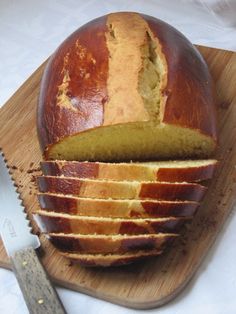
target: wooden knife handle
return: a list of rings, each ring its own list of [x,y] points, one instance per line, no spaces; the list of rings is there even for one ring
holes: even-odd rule
[[[27,248],[17,252],[11,257],[11,261],[13,266],[13,270],[15,274],[22,292],[29,311],[32,314],[65,314],[66,312],[60,300],[56,291],[53,287],[38,257],[34,249],[32,248]]]

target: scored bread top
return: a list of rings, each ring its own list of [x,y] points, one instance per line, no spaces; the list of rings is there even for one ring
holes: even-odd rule
[[[217,160],[196,160],[174,161],[147,162],[145,163],[112,163],[90,162],[86,162],[66,161],[59,160],[55,161],[45,161],[41,162],[41,168],[44,175],[55,176],[61,176],[82,178],[103,179],[118,181],[126,180],[127,181],[155,181],[178,182],[193,182],[206,180],[212,178],[214,172],[217,164]]]
[[[130,12],[121,12],[103,16],[88,23],[80,28],[64,41],[51,58],[44,73],[40,93],[37,119],[39,140],[46,159],[89,160],[120,160],[160,158],[165,157],[208,156],[215,148],[216,133],[215,112],[211,79],[207,66],[197,49],[180,33],[168,24],[149,16]]]
[[[148,199],[171,200],[185,200],[200,201],[204,195],[207,189],[206,187],[196,183],[180,183],[158,182],[116,181],[97,180],[87,179],[81,179],[66,177],[40,176],[37,179],[39,190],[40,192],[44,192],[74,195],[83,197],[107,199]]]
[[[122,200],[100,199],[85,198],[46,193],[39,193],[38,196],[40,207],[45,211],[60,213],[65,213],[74,215],[99,217],[134,218],[156,218],[173,216],[178,217],[190,217],[194,215],[199,205],[197,202],[189,201],[169,201],[147,200]]]

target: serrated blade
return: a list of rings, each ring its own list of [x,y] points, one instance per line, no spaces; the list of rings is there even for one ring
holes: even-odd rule
[[[40,246],[39,238],[31,233],[31,228],[28,220],[17,191],[8,169],[2,152],[0,150],[0,231],[3,242],[6,250],[9,256],[11,256],[17,251],[25,248],[30,247],[36,248]]]

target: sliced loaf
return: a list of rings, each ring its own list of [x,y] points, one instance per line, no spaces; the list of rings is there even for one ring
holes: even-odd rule
[[[46,193],[45,194],[39,193],[38,198],[41,208],[45,211],[70,214],[84,216],[104,217],[123,218],[156,218],[173,216],[178,217],[189,217],[194,215],[199,205],[197,202],[191,201],[169,201],[147,200],[121,200],[99,199],[85,198]]]
[[[126,181],[110,181],[96,180],[59,177],[47,176],[39,176],[37,180],[40,192],[60,193],[84,197],[106,199],[112,198],[113,199],[148,199],[171,200],[183,200],[200,201],[206,191],[206,187],[195,183],[179,183],[157,182],[140,182],[134,181],[130,182]]]
[[[144,235],[88,235],[74,234],[52,233],[48,233],[47,236],[51,241],[55,247],[62,251],[66,252],[87,253],[124,253],[131,252],[134,250],[144,250],[163,249],[166,245],[171,243],[179,235],[175,234],[169,234],[163,233]]]
[[[77,216],[52,212],[38,211],[34,213],[34,217],[42,233],[55,233],[92,234],[102,234],[106,235],[125,234],[145,234],[164,233],[177,232],[186,221],[191,219],[170,217],[168,218],[157,218],[135,219],[108,218],[81,216]]]
[[[62,161],[59,160],[55,161],[45,161],[41,162],[41,168],[44,175],[55,176],[61,176],[82,178],[114,180],[117,181],[149,181],[184,182],[193,182],[206,180],[212,177],[217,164],[217,160],[196,160],[174,161],[147,162],[145,163],[112,163],[90,162]]]
[[[142,260],[142,259],[157,256],[159,255],[163,252],[159,250],[148,250],[150,251],[143,250],[145,251],[141,251],[119,254],[88,254],[70,253],[60,252],[61,255],[67,258],[76,263],[80,263],[80,265],[93,267],[100,266],[104,267],[113,266],[120,266],[125,265]]]
[[[179,32],[164,22],[146,15],[129,12],[121,12],[104,16],[90,22],[79,29],[66,39],[50,59],[43,76],[39,97],[37,118],[38,136],[45,160],[68,160],[64,162],[43,162],[42,167],[45,175],[38,178],[39,190],[47,194],[38,196],[45,211],[37,214],[37,219],[55,246],[67,256],[91,265],[116,265],[137,260],[142,257],[159,254],[165,246],[178,236],[176,233],[157,233],[161,231],[174,231],[184,219],[172,218],[168,215],[191,217],[198,204],[192,201],[201,201],[206,189],[203,185],[191,183],[212,178],[216,161],[184,161],[137,164],[113,164],[91,163],[91,161],[136,161],[196,158],[206,158],[212,155],[217,144],[216,119],[212,83],[207,66],[197,49]],[[64,215],[60,212],[75,213],[76,217]],[[149,217],[159,218],[163,216],[168,218],[154,221]],[[81,161],[90,160],[84,163],[67,162],[71,160]],[[98,218],[100,214],[111,218]],[[139,234],[143,232],[152,232],[149,234]],[[94,233],[108,233],[100,235]]]

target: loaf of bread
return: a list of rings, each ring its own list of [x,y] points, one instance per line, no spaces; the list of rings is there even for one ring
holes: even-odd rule
[[[149,16],[136,13],[127,12],[110,14],[94,20],[81,27],[65,40],[53,55],[48,63],[42,79],[39,99],[37,120],[39,141],[46,159],[53,159],[101,161],[150,160],[195,157],[205,158],[213,153],[216,145],[216,126],[212,82],[206,63],[195,47],[178,31],[164,22]]]
[[[39,193],[38,196],[39,204],[43,211],[53,212],[81,216],[101,217],[124,218],[150,218],[173,217],[190,217],[194,215],[199,205],[199,203],[192,201],[169,201],[147,200],[124,200],[104,199],[73,197],[74,196],[45,193]]]
[[[207,189],[201,182],[212,178],[218,161],[209,158],[213,153],[217,144],[216,119],[212,83],[207,65],[198,51],[184,36],[171,26],[155,18],[141,14],[129,12],[120,12],[107,15],[94,20],[81,27],[65,40],[52,56],[46,67],[41,84],[38,106],[37,120],[38,136],[44,159],[41,164],[43,175],[37,178],[40,193],[38,197],[41,209],[34,212],[34,217],[41,231],[47,236],[62,255],[86,266],[113,266],[122,265],[145,258],[161,254],[170,243],[179,236],[179,230],[182,225],[193,218],[197,208]]]
[[[60,251],[82,253],[101,253],[105,254],[110,253],[124,253],[131,252],[134,250],[146,250],[161,249],[165,246],[173,241],[179,235],[165,233],[137,235],[87,235],[75,234],[53,233],[48,233],[47,236],[52,242]]]
[[[95,179],[122,181],[153,181],[176,182],[194,182],[206,180],[211,178],[214,172],[217,162],[216,160],[196,160],[174,161],[168,161],[137,163],[111,163],[89,162],[63,161],[58,160],[56,161],[45,161],[41,162],[41,168],[44,175],[55,176],[60,176]]]
[[[39,176],[37,179],[39,190],[41,192],[75,195],[80,197],[84,197],[105,199],[109,198],[114,199],[154,199],[171,201],[172,200],[183,200],[200,201],[204,195],[206,190],[206,187],[196,183],[186,183],[180,182],[176,183],[170,182],[160,182],[114,181],[83,179],[65,177],[43,176]]]
[[[40,228],[41,232],[47,233],[84,234],[102,234],[106,235],[123,234],[131,235],[142,234],[169,233],[178,232],[181,226],[186,222],[187,218],[179,218],[174,217],[162,218],[127,219],[121,218],[112,218],[96,217],[80,216],[64,214],[52,213],[41,211],[37,211],[34,215],[35,220]],[[187,219],[191,219],[191,216]]]

